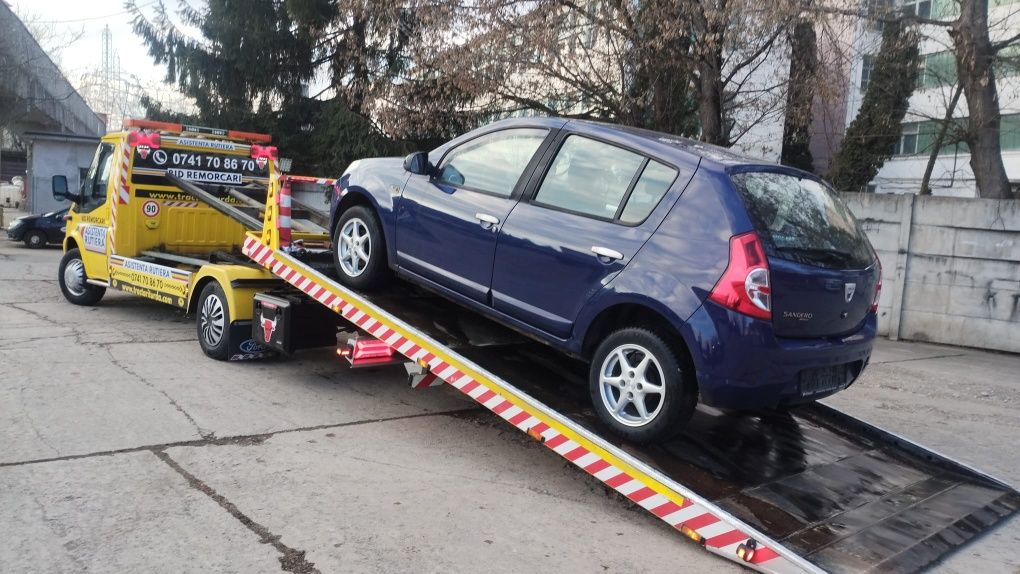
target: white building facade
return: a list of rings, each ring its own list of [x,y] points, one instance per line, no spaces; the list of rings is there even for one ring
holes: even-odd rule
[[[919,193],[924,173],[932,153],[937,131],[943,123],[957,83],[951,37],[944,26],[922,25],[921,62],[917,88],[912,96],[893,157],[886,162],[869,186],[869,190],[881,193]],[[1002,117],[1001,132],[1002,155],[1007,175],[1016,190],[1020,187],[1020,50],[1010,48],[1001,53],[1003,57],[996,67],[997,86]],[[977,193],[974,175],[970,165],[970,155],[965,144],[957,141],[951,128],[937,155],[929,184],[934,195],[975,197]],[[861,19],[859,23],[854,48],[855,56],[849,78],[845,125],[849,126],[859,111],[869,81],[874,59],[881,45],[881,28],[873,22]],[[1020,0],[989,0],[989,25],[992,42],[1020,34]],[[940,20],[952,20],[957,5],[955,0],[896,0],[900,7],[921,17]],[[953,122],[967,122],[966,98],[961,96],[954,109]]]

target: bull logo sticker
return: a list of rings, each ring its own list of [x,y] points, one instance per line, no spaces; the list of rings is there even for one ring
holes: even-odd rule
[[[137,145],[135,149],[138,154],[143,160],[147,159],[147,158],[151,151],[151,146],[142,144],[144,145]]]
[[[260,314],[260,322],[263,329],[264,338],[263,339],[266,343],[270,342],[277,326],[279,317],[277,316],[271,321],[265,318],[264,315]]]
[[[259,157],[255,160],[259,169],[260,170],[265,169],[268,160],[267,158],[263,156],[264,157]]]
[[[855,293],[856,287],[856,283],[845,283],[845,300],[848,304],[852,299]]]

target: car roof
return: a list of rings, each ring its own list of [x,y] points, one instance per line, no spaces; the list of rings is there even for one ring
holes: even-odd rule
[[[727,172],[736,167],[759,167],[779,170],[805,176],[813,177],[806,172],[738,152],[734,150],[679,136],[630,126],[587,120],[568,119],[553,117],[527,117],[506,119],[486,125],[482,129],[486,131],[516,127],[543,127],[551,129],[566,127],[573,130],[591,135],[614,135],[627,143],[668,161],[687,164],[689,163],[700,164],[702,169]]]

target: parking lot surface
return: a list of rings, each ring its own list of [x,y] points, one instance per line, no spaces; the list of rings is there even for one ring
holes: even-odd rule
[[[194,322],[169,307],[110,290],[98,308],[76,307],[65,302],[55,281],[60,249],[31,250],[4,240],[0,244],[0,530],[0,572],[504,572],[543,571],[574,572],[736,572],[740,569],[704,551],[543,447],[449,389],[410,391],[399,367],[368,371],[347,371],[330,350],[303,353],[295,359],[223,364],[206,358],[197,347]],[[1020,357],[926,344],[880,341],[864,378],[828,403],[1016,485],[1020,484]],[[935,566],[938,572],[1020,573],[1020,520],[1015,518]]]

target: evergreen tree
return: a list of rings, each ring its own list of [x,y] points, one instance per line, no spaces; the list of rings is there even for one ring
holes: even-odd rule
[[[918,34],[901,19],[884,23],[881,49],[875,60],[873,69],[860,111],[848,128],[841,149],[834,159],[828,178],[836,189],[844,191],[861,191],[874,178],[885,161],[891,157],[901,132],[901,125],[908,108],[908,101],[916,86],[919,62]]]

